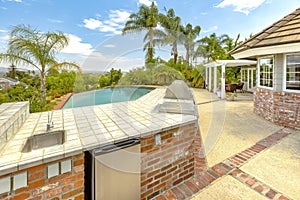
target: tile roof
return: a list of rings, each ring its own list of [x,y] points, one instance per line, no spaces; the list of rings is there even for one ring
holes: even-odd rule
[[[248,49],[260,47],[272,46],[291,43],[296,43],[300,42],[300,8],[299,8],[295,10],[295,11],[281,19],[252,37],[248,40],[244,42],[231,51],[230,54],[233,54],[244,51]]]

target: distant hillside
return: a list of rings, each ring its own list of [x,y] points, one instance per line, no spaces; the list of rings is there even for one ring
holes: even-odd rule
[[[0,67],[0,75],[5,74],[8,70],[8,68],[2,67]]]
[[[5,67],[0,67],[0,75],[2,75],[6,73],[8,70],[9,72],[9,68]],[[26,71],[31,70],[32,72],[32,69],[18,68],[15,69],[18,71]],[[33,70],[37,73],[39,71],[35,70]]]

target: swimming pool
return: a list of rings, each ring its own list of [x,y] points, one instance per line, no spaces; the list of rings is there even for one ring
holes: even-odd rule
[[[64,104],[63,109],[68,108],[72,108],[79,107],[96,105],[112,103],[135,100],[144,95],[156,88],[136,87],[116,87],[114,88],[108,88],[97,90],[74,94],[70,97],[68,101]]]

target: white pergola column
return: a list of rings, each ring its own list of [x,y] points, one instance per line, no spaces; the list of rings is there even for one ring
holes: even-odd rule
[[[205,81],[205,88],[206,90],[206,85],[208,85],[208,79],[209,81],[208,76],[209,78],[208,74],[209,72],[208,71],[208,67],[206,67]]]
[[[212,87],[212,82],[211,73],[212,71],[210,66],[209,69],[209,87],[208,88],[211,93]]]
[[[221,68],[221,74],[222,78],[221,79],[221,99],[225,99],[226,98],[225,85],[225,64],[223,64]]]
[[[214,67],[214,85],[213,92],[216,93],[217,91],[217,67]]]

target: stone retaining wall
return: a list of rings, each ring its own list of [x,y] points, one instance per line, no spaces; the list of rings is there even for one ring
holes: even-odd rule
[[[257,87],[254,91],[254,112],[259,115],[272,122],[278,125],[293,128],[300,129],[300,93],[282,92],[278,92],[267,89]]]

